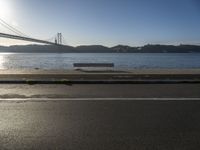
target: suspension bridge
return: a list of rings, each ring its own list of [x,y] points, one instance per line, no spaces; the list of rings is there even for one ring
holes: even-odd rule
[[[0,32],[0,36],[1,38],[5,38],[19,40],[31,42],[41,43],[41,44],[58,45],[63,45],[63,38],[62,33],[58,33],[52,38],[48,40],[43,40],[35,38],[33,38],[23,33],[14,27],[7,23],[7,22],[0,18],[0,24],[3,28],[4,27],[13,34],[4,33]],[[52,40],[53,38],[53,42]]]

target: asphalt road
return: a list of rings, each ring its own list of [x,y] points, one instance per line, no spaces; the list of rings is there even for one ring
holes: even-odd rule
[[[185,84],[181,85],[171,84],[167,85],[73,85],[69,86],[65,85],[0,85],[0,92],[1,97],[0,106],[0,149],[14,149],[21,150],[25,149],[60,150],[86,150],[146,150],[150,149],[154,150],[158,149],[167,150],[175,150],[179,149],[184,150],[198,150],[200,146],[200,101],[191,99],[196,98],[200,98],[200,84]],[[145,98],[154,98],[157,97],[157,101],[153,100],[145,100]],[[55,99],[59,96],[64,99],[61,101]],[[113,101],[106,101],[105,98],[113,98]],[[85,100],[73,100],[77,98],[85,98]],[[187,100],[177,100],[180,98],[187,98]],[[135,100],[126,100],[126,98],[132,98]],[[16,96],[19,100],[12,100]],[[99,100],[91,100],[94,98],[99,98]],[[49,93],[52,98],[47,98]],[[31,100],[31,98],[37,98],[37,100]],[[161,99],[166,97],[166,101]],[[11,98],[11,100],[4,99]]]

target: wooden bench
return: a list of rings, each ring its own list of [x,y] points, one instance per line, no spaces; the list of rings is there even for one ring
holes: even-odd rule
[[[106,67],[113,68],[114,67],[114,63],[74,63],[73,65],[74,67],[83,68],[90,68],[91,67],[98,68],[102,67],[103,68],[108,68]]]

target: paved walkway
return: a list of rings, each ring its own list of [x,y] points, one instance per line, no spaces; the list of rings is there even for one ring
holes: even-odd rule
[[[80,71],[72,70],[67,70],[69,71],[63,70],[1,70],[0,73],[0,81],[29,81],[33,80],[40,81],[95,81],[99,80],[104,81],[132,81],[153,80],[176,80],[180,81],[181,80],[185,81],[187,80],[192,81],[196,81],[200,82],[200,69],[186,70],[161,70],[155,69],[157,70],[128,70],[124,71],[110,70],[78,70]]]

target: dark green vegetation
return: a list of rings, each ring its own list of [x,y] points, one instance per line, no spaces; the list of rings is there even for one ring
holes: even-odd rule
[[[177,46],[169,45],[146,45],[142,47],[132,47],[128,46],[120,45],[113,47],[107,47],[99,45],[83,46],[74,47],[68,46],[48,45],[28,45],[24,46],[12,46],[8,47],[0,46],[0,52],[5,53],[9,52],[28,53],[200,53],[200,46],[192,45],[181,45]]]

